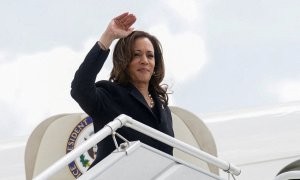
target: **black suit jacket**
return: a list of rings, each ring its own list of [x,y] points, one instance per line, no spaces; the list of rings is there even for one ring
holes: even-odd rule
[[[103,65],[109,53],[109,50],[105,51],[101,49],[97,43],[96,43],[90,51],[83,62],[80,66],[75,75],[72,85],[71,95],[79,104],[86,113],[93,118],[94,130],[97,132],[120,114],[125,114],[142,123],[174,137],[171,114],[170,109],[162,104],[155,92],[150,90],[151,93],[155,102],[155,109],[151,109],[146,102],[143,96],[133,85],[129,84],[126,87],[109,81],[100,81],[96,83],[95,82],[96,77]],[[138,140],[155,148],[172,155],[173,148],[136,131],[125,127],[123,127],[117,131],[129,141]],[[94,162],[93,165],[100,161],[114,150],[115,148],[113,141],[111,137],[107,137],[98,144],[97,158]]]

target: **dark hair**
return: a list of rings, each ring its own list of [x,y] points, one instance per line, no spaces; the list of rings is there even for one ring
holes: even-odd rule
[[[113,68],[110,74],[109,80],[123,85],[127,85],[129,83],[130,79],[127,69],[130,63],[133,58],[133,46],[136,39],[141,38],[148,38],[151,42],[154,48],[155,65],[154,69],[154,73],[151,78],[149,84],[149,89],[153,90],[157,93],[159,98],[164,105],[168,105],[168,99],[167,90],[168,86],[166,84],[160,85],[164,77],[165,73],[164,60],[163,61],[162,49],[161,45],[158,39],[154,36],[146,32],[142,31],[133,31],[131,34],[124,38],[119,39],[115,46],[113,54]]]

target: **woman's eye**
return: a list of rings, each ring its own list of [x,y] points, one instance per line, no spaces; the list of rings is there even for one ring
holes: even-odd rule
[[[134,56],[137,57],[140,55],[137,53],[135,53]]]
[[[148,58],[153,58],[155,56],[151,54],[152,55],[148,55]]]

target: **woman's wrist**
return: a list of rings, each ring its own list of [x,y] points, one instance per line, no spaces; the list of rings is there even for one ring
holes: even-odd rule
[[[109,49],[110,45],[111,45],[114,39],[108,34],[105,32],[104,32],[100,38],[98,42],[98,43],[100,47],[105,49],[105,50]]]
[[[104,44],[99,41],[98,42],[99,47],[103,50],[108,50],[108,49]]]

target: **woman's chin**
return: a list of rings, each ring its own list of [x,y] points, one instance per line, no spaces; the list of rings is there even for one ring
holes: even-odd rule
[[[140,78],[132,82],[135,84],[135,83],[142,84],[149,84],[150,80],[150,78],[148,77],[144,77],[146,78]]]

